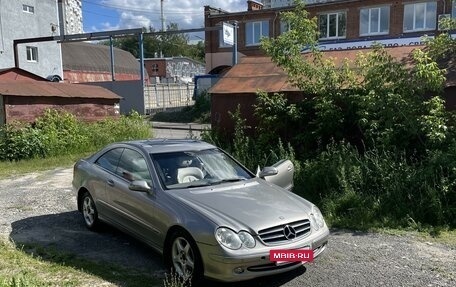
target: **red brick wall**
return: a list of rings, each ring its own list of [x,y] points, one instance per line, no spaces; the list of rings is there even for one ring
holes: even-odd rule
[[[34,122],[36,118],[43,114],[46,109],[58,109],[65,110],[75,115],[81,120],[92,121],[101,120],[107,117],[118,117],[119,115],[114,106],[115,103],[119,103],[119,100],[107,99],[94,99],[72,98],[50,97],[34,97],[12,96],[3,96],[4,99],[5,115],[6,124],[13,121]]]
[[[443,97],[445,101],[445,105],[447,109],[452,110],[456,110],[456,87],[448,87],[446,88],[445,88]]]
[[[328,3],[324,5],[317,5],[309,6],[308,10],[311,16],[312,17],[322,13],[337,11],[347,11],[347,35],[346,39],[351,40],[368,38],[359,36],[360,9],[362,8],[375,6],[390,5],[390,27],[388,35],[374,36],[367,36],[370,38],[376,38],[410,36],[427,34],[427,33],[436,31],[428,31],[416,33],[403,33],[403,21],[404,5],[414,2],[419,2],[421,1],[399,0],[364,0],[362,1],[347,1],[339,3]],[[442,14],[443,12],[443,3],[441,0],[437,0],[437,15]],[[448,3],[446,5],[447,13],[451,8],[450,4],[451,0],[444,0]]]
[[[416,33],[403,33],[403,13],[404,4],[414,2],[409,0],[349,0],[333,3],[332,2],[316,5],[309,5],[307,9],[312,17],[316,16],[321,13],[340,11],[347,11],[347,35],[346,40],[358,40],[368,38],[359,36],[359,16],[361,8],[373,6],[380,6],[386,4],[390,4],[390,24],[389,35],[373,36],[369,36],[369,39],[392,37],[417,36],[432,33],[437,31],[427,31]],[[258,10],[208,16],[205,10],[205,27],[213,27],[223,22],[229,22],[235,20],[239,22],[238,46],[239,52],[249,56],[254,55],[263,55],[259,46],[245,47],[245,23],[249,21],[269,19],[270,37],[274,37],[280,34],[280,17],[279,15],[280,9],[264,9]],[[231,50],[231,48],[219,48],[219,31],[206,32],[206,53],[226,52]],[[443,2],[440,0],[436,0],[437,4],[437,15],[443,14]],[[446,0],[446,13],[451,13],[451,0]]]
[[[150,78],[151,77],[167,77],[166,70],[166,60],[164,59],[159,59],[155,60],[145,60],[144,62],[145,68]],[[154,72],[153,69],[153,65],[156,64],[157,64],[158,68],[158,72]]]
[[[64,73],[64,81],[67,83],[74,83],[97,82],[103,82],[112,80],[111,73],[103,72],[92,72],[74,71],[70,71],[66,70]],[[129,74],[115,73],[115,81],[140,80],[140,74],[134,75],[136,74]]]
[[[230,111],[235,112],[239,104],[242,118],[246,119],[246,126],[255,127],[258,122],[254,115],[254,106],[256,103],[256,94],[211,94],[211,124],[214,129],[218,129],[221,133],[229,134],[234,131],[234,123],[229,114]],[[444,89],[443,97],[447,110],[456,110],[456,87],[448,87]],[[289,92],[285,94],[290,104],[291,103],[296,103],[302,100],[305,96],[300,92]],[[253,129],[251,129],[250,133],[253,133]]]
[[[216,128],[223,133],[231,134],[234,130],[234,123],[230,116],[229,112],[235,112],[239,104],[242,118],[246,119],[246,125],[254,127],[258,122],[254,115],[254,106],[256,103],[256,94],[249,94],[211,94],[211,124],[213,128]],[[285,94],[290,104],[291,103],[295,103],[303,99],[303,94],[300,92],[289,92]]]

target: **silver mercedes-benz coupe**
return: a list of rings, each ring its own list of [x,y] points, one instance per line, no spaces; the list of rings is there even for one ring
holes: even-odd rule
[[[196,279],[206,277],[222,281],[239,281],[288,271],[301,266],[304,262],[282,261],[271,261],[269,255],[273,250],[313,250],[314,259],[326,248],[329,232],[320,210],[310,202],[291,192],[294,167],[290,160],[283,160],[254,174],[221,149],[202,141],[154,139],[111,144],[88,158],[79,160],[74,167],[73,186],[77,199],[77,205],[83,216],[86,226],[90,229],[96,229],[102,221],[114,226],[145,242],[163,255],[166,266],[184,278]]]

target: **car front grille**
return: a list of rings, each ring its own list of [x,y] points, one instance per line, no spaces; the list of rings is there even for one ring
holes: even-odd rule
[[[260,239],[267,245],[274,245],[289,242],[293,240],[297,240],[308,235],[311,230],[310,221],[307,219],[302,220],[280,225],[269,228],[263,229],[258,232]],[[295,235],[290,235],[290,233]]]

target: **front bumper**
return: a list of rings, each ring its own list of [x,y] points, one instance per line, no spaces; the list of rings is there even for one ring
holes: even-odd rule
[[[252,279],[258,277],[276,274],[286,272],[294,269],[304,264],[303,262],[292,262],[279,265],[269,260],[269,251],[276,249],[300,249],[309,248],[314,251],[314,258],[318,257],[325,249],[328,241],[329,231],[325,224],[325,229],[314,232],[305,238],[291,244],[276,246],[265,246],[257,242],[257,247],[250,249],[243,249],[234,251],[225,249],[219,246],[213,246],[203,245],[199,247],[204,266],[204,275],[209,278],[221,281],[232,282]]]

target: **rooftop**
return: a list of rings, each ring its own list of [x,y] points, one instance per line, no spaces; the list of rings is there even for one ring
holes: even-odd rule
[[[0,95],[32,97],[53,97],[76,98],[93,98],[116,99],[121,99],[121,97],[107,89],[97,86],[65,83],[45,82],[38,81],[30,82],[20,82],[20,85],[17,81],[0,82]]]
[[[66,42],[61,44],[62,50],[62,56],[63,70],[91,71],[100,72],[110,72],[111,70],[110,47],[106,45],[81,42]],[[130,52],[122,50],[118,48],[114,48],[114,67],[116,73],[135,74],[140,74],[140,65],[134,56]]]

